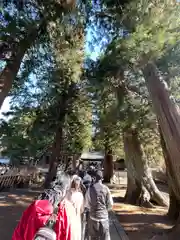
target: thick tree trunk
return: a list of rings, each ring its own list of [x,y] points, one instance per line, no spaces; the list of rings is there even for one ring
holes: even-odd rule
[[[180,206],[180,202],[177,198],[173,190],[169,181],[168,180],[169,188],[169,195],[170,199],[169,203],[168,216],[173,220],[177,220],[179,216]],[[170,157],[166,147],[165,143],[160,126],[159,127],[159,131],[160,135],[161,143],[162,148],[165,161],[167,167],[170,161],[169,157]],[[167,172],[168,179],[169,179],[169,175],[172,174],[172,169],[169,168],[171,167],[168,167]]]
[[[178,219],[180,214],[179,215],[180,207],[180,201],[178,200],[177,199],[175,194],[171,188],[170,188],[169,192],[170,198],[170,202],[169,206],[168,213],[169,218],[173,220],[177,220]]]
[[[49,171],[44,184],[44,187],[47,188],[51,185],[50,184],[56,176],[57,170],[57,168],[59,161],[61,150],[62,144],[63,132],[62,127],[59,127],[56,133],[53,145],[51,159],[50,157]]]
[[[124,199],[130,203],[134,203],[145,206],[153,206],[150,202],[150,200],[161,206],[167,206],[167,202],[166,201],[161,194],[156,185],[152,177],[151,172],[148,166],[146,159],[143,155],[143,150],[142,152],[141,144],[138,137],[138,133],[137,129],[127,128],[129,129],[125,129],[123,137],[124,144],[125,158],[128,175],[128,185],[126,195]]]
[[[166,168],[167,168],[169,184],[173,192],[174,196],[179,203],[180,199],[180,160],[179,162],[180,153],[180,109],[175,103],[168,90],[166,84],[162,79],[156,67],[153,63],[148,63],[143,70],[144,77],[151,97],[155,112],[157,116],[163,139],[166,150],[168,154],[168,158],[165,158],[166,162]]]
[[[20,67],[20,65],[27,49],[26,49],[22,48],[24,49],[19,49],[19,51],[13,59],[8,62],[7,63],[5,67],[0,74],[0,108],[1,108],[3,103],[5,99],[8,95],[12,87],[13,80],[15,79]]]
[[[139,201],[139,198],[141,194],[141,187],[135,179],[136,178],[133,178],[131,174],[130,175],[128,170],[127,186],[127,190],[124,198],[125,202],[130,203],[128,204],[136,205],[137,203],[137,198]]]
[[[80,156],[78,155],[79,156],[75,155],[74,154],[72,161],[72,167],[73,171],[75,171],[77,167],[77,165],[80,165],[76,163],[78,162],[77,161]]]
[[[105,155],[104,162],[104,170],[103,175],[105,184],[106,183],[110,183],[110,181],[113,176],[113,171],[114,167],[113,162],[113,158],[112,151],[108,151]]]
[[[13,82],[20,68],[21,63],[25,54],[30,47],[34,42],[36,39],[41,29],[42,31],[45,26],[45,21],[43,20],[39,25],[39,27],[31,29],[30,31],[23,40],[21,40],[18,46],[14,51],[10,60],[7,60],[6,66],[4,68],[1,72],[0,75],[0,109],[5,99],[8,95],[12,87]]]

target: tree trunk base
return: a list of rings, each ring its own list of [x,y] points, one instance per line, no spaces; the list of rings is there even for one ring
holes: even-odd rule
[[[180,239],[179,235],[180,237],[180,222],[178,221],[176,225],[171,229],[167,235],[168,239],[177,240],[179,240]]]
[[[138,186],[140,185],[136,182],[135,181],[135,180],[130,177],[128,177],[128,181],[126,193],[124,198],[124,202],[128,203],[129,204],[136,205],[137,203],[137,198],[138,200],[141,193],[141,186]]]
[[[154,206],[150,201],[150,195],[147,190],[144,187],[138,186],[137,187],[133,189],[127,188],[126,194],[124,198],[124,202],[132,205],[137,205],[143,207],[150,208],[154,208]]]
[[[124,144],[124,148],[126,159],[126,164],[128,172],[128,183],[126,195],[125,200],[129,202],[129,203],[136,202],[137,205],[144,206],[153,207],[153,204],[149,201],[152,201],[158,205],[162,206],[166,206],[168,205],[166,200],[158,189],[153,179],[151,172],[149,168],[142,149],[138,134],[138,129],[129,128],[125,129],[123,137]]]
[[[155,207],[150,201],[146,201],[142,203],[144,204],[141,205],[141,207],[148,208],[155,208]]]
[[[134,181],[128,177],[128,181],[127,190],[123,201],[129,204],[136,205],[148,208],[152,208],[156,207],[152,204],[154,203],[161,206],[167,206],[167,204],[165,200],[161,195],[160,191],[156,191],[158,190],[153,188],[151,189],[153,190],[150,195],[150,193],[145,186],[142,185],[137,182],[139,181]],[[154,197],[151,197],[152,196]]]
[[[157,191],[155,191],[151,199],[151,201],[158,205],[158,206],[167,207],[168,205],[167,199],[164,198],[164,197],[159,190]]]
[[[178,201],[175,195],[171,189],[170,194],[170,203],[168,211],[168,214],[167,214],[170,219],[173,220],[177,221],[178,220],[180,216],[179,217],[180,205],[180,201]]]
[[[139,197],[138,201],[138,205],[144,207],[148,208],[152,208],[153,206],[152,202],[151,204],[150,201],[150,195],[148,191],[147,192],[146,188],[142,186],[141,191],[141,195]]]
[[[129,192],[126,194],[124,198],[124,202],[132,205],[136,205],[137,204],[137,200],[139,197],[140,193],[138,188],[130,193]]]
[[[152,202],[157,205],[159,206],[166,207],[168,206],[168,202],[167,200],[159,190],[156,185],[153,178],[151,173],[149,169],[147,169],[147,171],[145,175],[144,177],[143,175],[143,184],[145,188],[149,193],[150,194],[150,198],[151,202]]]

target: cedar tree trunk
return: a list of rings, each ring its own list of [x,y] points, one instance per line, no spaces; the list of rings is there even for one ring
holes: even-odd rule
[[[110,181],[113,176],[113,171],[114,167],[113,162],[113,158],[112,151],[108,151],[105,155],[103,167],[104,167],[103,178],[104,176],[104,182],[106,183],[110,183]]]
[[[170,202],[168,212],[168,216],[173,220],[177,220],[179,216],[180,202],[177,198],[173,190],[169,181],[168,180],[169,188],[169,192]],[[166,147],[165,143],[160,126],[159,127],[159,131],[160,135],[161,143],[162,148],[165,161],[167,167],[170,161],[169,158],[170,157]],[[172,174],[172,170],[169,166],[167,170],[168,179],[169,179],[169,175]]]
[[[46,179],[44,185],[45,188],[48,188],[56,175],[57,171],[57,167],[59,162],[60,155],[62,143],[63,133],[62,127],[59,127],[56,132],[56,133],[52,149],[52,154],[50,158],[49,171]]]
[[[143,70],[144,77],[148,88],[149,93],[151,97],[155,112],[156,113],[161,132],[163,143],[164,148],[167,154],[167,157],[165,157],[166,163],[166,167],[168,175],[169,186],[170,186],[172,196],[174,201],[180,202],[180,160],[179,162],[180,154],[180,109],[170,95],[167,85],[163,80],[158,71],[156,66],[152,63],[148,63]],[[171,208],[172,203],[169,207]]]
[[[59,101],[59,106],[58,111],[59,109],[58,115],[59,125],[56,132],[53,146],[52,153],[50,160],[49,170],[44,184],[44,187],[47,188],[51,185],[50,184],[56,176],[58,163],[59,161],[61,149],[63,138],[63,131],[62,127],[64,122],[65,117],[70,111],[71,113],[73,99],[75,98],[77,92],[76,89],[76,84],[74,83],[70,83],[68,86],[68,82],[66,86],[65,84],[65,89]]]
[[[36,28],[31,29],[25,38],[19,42],[19,45],[15,48],[13,53],[11,59],[7,60],[6,66],[4,68],[1,72],[0,75],[0,109],[5,99],[8,95],[12,87],[13,82],[16,77],[18,72],[20,68],[21,63],[25,54],[30,47],[32,46],[39,34],[39,32],[43,30],[45,26],[45,20],[41,20],[43,21],[39,24],[39,27],[34,27]]]
[[[150,200],[161,206],[167,206],[167,202],[166,201],[161,194],[156,185],[152,177],[152,175],[147,163],[147,161],[143,154],[140,141],[138,137],[138,133],[137,129],[128,128],[124,130],[123,138],[126,164],[128,176],[128,182],[127,191],[125,197],[125,201],[130,202],[128,203],[142,205],[148,207],[152,207]]]

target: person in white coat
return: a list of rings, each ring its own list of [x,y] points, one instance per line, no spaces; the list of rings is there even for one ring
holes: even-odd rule
[[[67,199],[71,202],[75,209],[77,218],[76,229],[76,240],[81,240],[81,214],[83,213],[84,209],[84,199],[83,195],[81,191],[80,184],[81,186],[81,178],[77,176],[74,176],[72,181],[71,188],[68,194],[67,195]]]

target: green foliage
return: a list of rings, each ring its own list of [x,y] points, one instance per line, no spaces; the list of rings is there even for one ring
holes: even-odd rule
[[[62,23],[58,20],[49,22],[48,26],[49,34],[45,42],[34,46],[33,50],[29,51],[22,66],[20,72],[12,90],[12,112],[13,118],[7,123],[3,122],[0,129],[2,133],[1,141],[4,149],[4,154],[10,156],[12,160],[17,161],[23,157],[26,157],[35,160],[41,156],[46,150],[52,146],[56,132],[59,126],[63,127],[63,150],[69,152],[69,154],[79,153],[84,149],[91,147],[91,107],[86,90],[86,82],[81,76],[83,72],[84,52],[84,37],[82,25],[77,16],[75,24],[70,24],[70,18],[66,17]]]
[[[123,36],[118,33],[108,46],[103,57],[99,61],[96,67],[94,81],[99,81],[100,86],[105,85],[111,93],[116,92],[118,105],[116,101],[111,105],[111,110],[115,109],[114,122],[119,122],[119,136],[122,129],[128,126],[132,126],[140,129],[142,140],[144,144],[145,151],[150,158],[154,160],[154,155],[156,159],[162,158],[162,154],[160,150],[159,137],[157,134],[156,120],[155,116],[152,112],[151,103],[148,98],[147,90],[140,72],[148,61],[156,61],[162,72],[168,80],[174,73],[178,74],[178,65],[175,67],[177,63],[173,62],[178,55],[173,53],[178,47],[177,42],[179,38],[179,5],[171,1],[143,1],[137,0],[130,3],[123,9],[117,8],[113,9],[107,5],[107,10],[117,22],[121,20],[122,28],[127,34]],[[176,77],[176,84],[171,82],[172,89],[179,83]],[[101,98],[103,95],[103,91],[101,86]],[[155,148],[157,154],[152,154]],[[108,120],[106,125],[110,126]],[[112,95],[108,92],[108,96]],[[108,119],[108,114],[105,118]],[[170,62],[168,56],[170,57]]]
[[[1,132],[1,145],[3,149],[2,155],[9,156],[12,161],[14,164],[18,164],[21,159],[25,158],[29,160],[29,161],[34,160],[36,160],[36,158],[40,154],[44,147],[52,143],[52,136],[48,136],[48,134],[45,135],[39,131],[35,132],[36,131],[31,131],[33,124],[33,123],[36,118],[36,109],[32,108],[28,108],[30,109],[25,109],[16,112],[14,117],[10,120],[9,119],[8,123],[4,121],[2,122],[1,123],[0,134]]]
[[[81,91],[78,98],[73,104],[73,108],[71,113],[67,116],[65,124],[65,147],[66,151],[73,154],[77,153],[78,154],[82,152],[83,151],[88,150],[91,148],[92,144],[92,111],[90,103],[88,98],[87,97],[87,92],[83,92]]]

